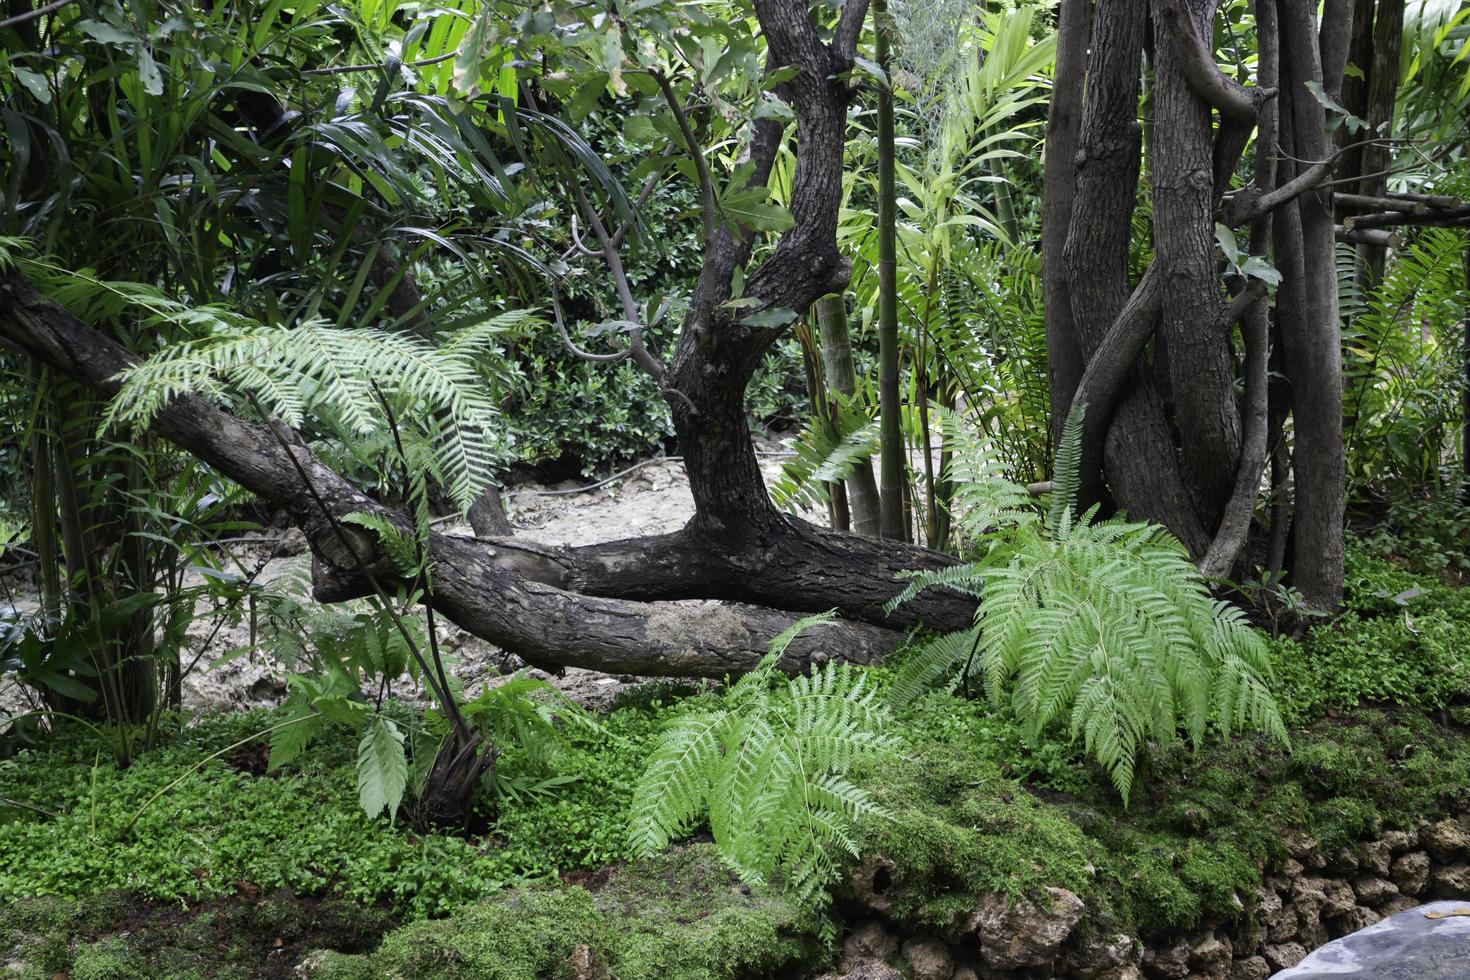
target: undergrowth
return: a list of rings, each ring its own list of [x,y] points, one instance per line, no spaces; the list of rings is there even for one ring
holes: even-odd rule
[[[1029,741],[1019,723],[984,698],[935,690],[900,708],[886,729],[905,746],[897,755],[871,759],[853,775],[886,816],[857,823],[858,852],[888,869],[893,916],[916,927],[951,930],[984,891],[1031,894],[1048,884],[1083,895],[1096,921],[1147,935],[1245,915],[1263,863],[1281,859],[1287,829],[1310,832],[1329,854],[1377,832],[1462,808],[1470,781],[1470,672],[1470,594],[1403,571],[1354,548],[1349,550],[1348,609],[1303,638],[1273,642],[1278,702],[1293,739],[1289,752],[1256,735],[1196,750],[1184,741],[1146,754],[1132,808],[1124,811],[1105,774],[1074,744]],[[206,756],[273,724],[271,712],[215,717],[180,730],[125,771],[115,771],[90,737],[73,731],[0,762],[0,904],[38,893],[82,897],[123,889],[146,899],[194,903],[237,893],[241,887],[338,896],[406,918],[502,921],[506,902],[529,902],[539,910],[565,889],[555,877],[625,863],[630,872],[670,857],[629,860],[627,821],[634,785],[670,719],[719,708],[718,696],[660,683],[621,697],[596,731],[571,730],[557,767],[574,778],[551,793],[526,795],[501,808],[484,836],[415,835],[385,819],[369,819],[356,807],[351,738],[325,733],[319,748],[283,771],[266,775],[263,741],[203,762]],[[617,917],[592,885],[597,901],[576,898],[588,933],[609,957],[642,956],[640,944],[666,941],[606,932]],[[144,812],[126,841],[118,833],[148,797],[177,777],[180,782]],[[892,684],[903,659],[867,674],[879,693]],[[432,941],[451,948],[463,931],[446,926]],[[407,938],[393,956],[413,959]]]

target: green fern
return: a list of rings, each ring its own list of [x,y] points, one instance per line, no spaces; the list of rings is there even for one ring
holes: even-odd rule
[[[832,419],[813,419],[801,432],[791,445],[795,456],[784,464],[770,491],[773,503],[780,508],[795,510],[801,507],[820,508],[827,504],[826,484],[844,480],[852,475],[857,466],[874,456],[878,450],[878,422],[856,406],[840,406]]]
[[[667,725],[635,789],[629,839],[636,854],[652,854],[706,822],[724,859],[746,883],[762,884],[781,871],[795,897],[816,906],[829,900],[828,889],[839,874],[841,856],[858,857],[856,826],[860,819],[881,813],[869,794],[847,777],[859,763],[897,748],[897,739],[881,731],[889,718],[866,675],[846,664],[830,663],[805,676],[786,679],[776,669],[787,646],[801,631],[832,619],[832,613],[806,618],[774,640],[758,667],[732,684],[716,708],[680,714]]]
[[[1181,732],[1198,747],[1212,727],[1223,736],[1252,728],[1284,741],[1286,734],[1268,686],[1272,670],[1265,642],[1237,609],[1214,599],[1181,545],[1161,527],[1074,515],[1082,413],[1080,405],[1070,414],[1058,454],[1058,467],[1046,521],[1014,522],[999,530],[977,523],[985,517],[960,514],[972,535],[989,538],[989,552],[969,565],[912,575],[900,602],[923,588],[943,586],[980,598],[974,628],[938,637],[923,645],[901,670],[890,696],[905,701],[946,680],[953,686],[980,682],[995,707],[1012,712],[1033,741],[1064,727],[1106,771],[1125,804],[1131,791],[1137,758],[1147,742],[1168,743]]]
[[[415,335],[373,329],[334,327],[314,318],[290,327],[268,326],[221,305],[192,305],[176,300],[150,284],[104,280],[22,254],[24,243],[16,239],[0,239],[0,266],[14,265],[38,279],[58,302],[87,319],[115,318],[126,310],[144,328],[168,328],[192,339],[171,345],[121,373],[122,386],[105,415],[103,425],[145,426],[172,398],[191,393],[225,404],[240,396],[294,428],[311,418],[337,429],[350,441],[381,437],[388,429],[384,400],[402,422],[400,439],[430,450],[407,467],[410,475],[438,477],[458,506],[467,509],[491,480],[491,466],[505,449],[496,442],[499,431],[496,386],[506,378],[485,378],[484,367],[495,362],[496,344],[506,332],[524,325],[533,315],[521,310],[473,319],[446,333],[436,346]]]

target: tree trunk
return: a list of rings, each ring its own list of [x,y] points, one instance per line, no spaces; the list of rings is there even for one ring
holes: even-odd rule
[[[1065,267],[1065,251],[1077,177],[1077,161],[1089,40],[1091,32],[1091,14],[1089,0],[1063,0],[1058,17],[1058,42],[1051,101],[1048,113],[1045,144],[1042,213],[1042,266],[1049,389],[1051,406],[1050,445],[1057,445],[1085,366],[1078,344],[1076,323],[1072,313]]]
[[[900,393],[896,266],[896,203],[894,114],[890,49],[892,30],[886,0],[872,0],[877,60],[886,77],[879,87],[877,105],[878,193],[878,309],[880,432],[880,532],[885,539],[908,540],[909,524],[904,515],[905,448],[902,432],[902,407]]]
[[[1183,66],[1180,27],[1191,28],[1196,36],[1210,36],[1216,0],[1188,0],[1187,10],[1173,10],[1173,0],[1153,0],[1156,35],[1155,134],[1153,167],[1154,235],[1162,285],[1160,330],[1168,351],[1168,374],[1181,453],[1182,475],[1196,513],[1205,527],[1216,527],[1233,484],[1241,443],[1240,421],[1234,394],[1234,366],[1229,332],[1201,328],[1216,319],[1221,303],[1214,230],[1213,124],[1211,106],[1192,89]],[[1175,17],[1187,17],[1194,23],[1170,26]]]
[[[1335,609],[1341,602],[1345,465],[1342,435],[1342,386],[1334,228],[1330,197],[1326,192],[1308,191],[1294,203],[1300,219],[1304,290],[1300,316],[1281,320],[1287,374],[1293,388],[1296,486],[1295,547],[1292,568],[1295,587],[1318,609]],[[1312,14],[1314,7],[1305,0],[1288,0],[1280,6],[1282,70],[1281,105],[1282,128],[1293,127],[1297,158],[1324,162],[1331,154],[1323,107],[1306,91],[1306,84],[1323,78]]]
[[[814,318],[819,330],[821,354],[827,383],[838,395],[851,397],[856,391],[856,375],[844,295],[830,294],[817,300]],[[879,495],[870,460],[864,459],[858,463],[853,473],[846,481],[846,491],[852,527],[856,533],[870,537],[878,537],[880,533]]]

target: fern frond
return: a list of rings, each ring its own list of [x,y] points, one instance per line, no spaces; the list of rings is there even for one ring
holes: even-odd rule
[[[1086,408],[1085,404],[1075,403],[1070,408],[1055,457],[1047,523],[1049,527],[1055,528],[1062,522],[1064,509],[1078,509],[1082,453],[1083,420]]]
[[[703,815],[725,863],[746,883],[763,884],[780,871],[790,891],[803,903],[819,904],[827,901],[827,889],[840,872],[838,859],[857,855],[856,822],[880,813],[870,796],[846,777],[859,764],[897,748],[899,740],[883,731],[889,717],[878,694],[865,673],[846,664],[830,663],[806,675],[784,679],[774,667],[796,634],[831,619],[831,613],[804,619],[774,640],[760,666],[729,687],[718,710],[677,717],[665,730],[635,791],[629,838],[636,853],[650,853],[686,831]]]

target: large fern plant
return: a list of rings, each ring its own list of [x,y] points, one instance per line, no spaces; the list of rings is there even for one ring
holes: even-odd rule
[[[315,318],[288,325],[267,325],[225,305],[184,303],[150,284],[108,280],[32,255],[29,242],[0,237],[0,271],[14,267],[34,278],[59,302],[86,319],[129,319],[146,331],[185,338],[165,346],[121,373],[122,385],[104,417],[104,425],[144,426],[174,397],[191,393],[231,407],[265,412],[296,429],[308,424],[351,445],[366,443],[391,447],[401,469],[420,484],[427,478],[445,488],[456,504],[466,510],[493,478],[492,468],[508,456],[498,406],[511,381],[499,343],[535,318],[526,310],[471,316],[445,326],[435,343],[403,331],[336,326]]]
[[[706,821],[724,861],[747,883],[760,885],[781,871],[796,898],[813,905],[825,903],[842,854],[858,857],[856,821],[880,811],[868,793],[848,778],[858,764],[896,748],[898,740],[883,731],[888,715],[866,674],[846,664],[830,663],[805,676],[785,679],[776,666],[789,643],[804,629],[831,619],[831,613],[804,619],[775,639],[758,667],[735,682],[714,707],[680,714],[665,729],[634,792],[629,836],[635,853],[650,855]]]
[[[903,666],[891,696],[909,700],[936,684],[982,686],[996,708],[1012,711],[1032,740],[1060,730],[1081,741],[1127,803],[1139,755],[1148,742],[1167,743],[1182,734],[1198,747],[1212,728],[1225,737],[1243,729],[1257,729],[1284,741],[1285,731],[1269,688],[1272,670],[1266,644],[1238,609],[1214,599],[1180,543],[1160,526],[1094,518],[1074,511],[1080,455],[1081,408],[1068,419],[1050,500],[1043,517],[1018,506],[1026,491],[1005,482],[988,466],[967,462],[954,476],[966,480],[969,509],[958,518],[981,550],[970,564],[913,574],[895,604],[926,588],[945,586],[977,597],[979,605],[973,627],[930,640]],[[987,457],[982,447],[970,459]]]

